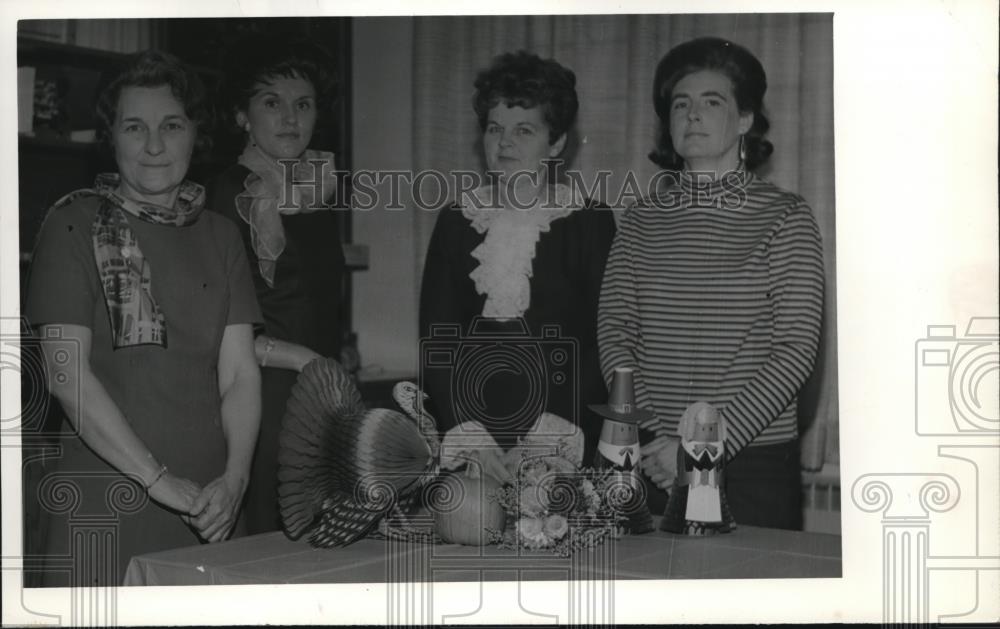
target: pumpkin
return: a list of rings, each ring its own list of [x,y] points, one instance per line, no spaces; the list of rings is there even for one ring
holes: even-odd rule
[[[436,500],[432,499],[436,532],[446,542],[474,546],[481,546],[489,543],[490,539],[485,529],[502,531],[506,522],[506,516],[501,506],[494,500],[490,498],[490,492],[500,489],[500,483],[491,477],[483,474],[480,478],[472,478],[460,473],[445,476],[439,479],[439,486],[435,490]]]

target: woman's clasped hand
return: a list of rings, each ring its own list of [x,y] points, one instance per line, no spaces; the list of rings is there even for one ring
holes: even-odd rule
[[[231,476],[223,475],[208,483],[205,487],[194,493],[190,492],[192,486],[197,489],[192,483],[178,479],[177,494],[187,505],[181,515],[182,520],[198,533],[200,538],[208,542],[217,542],[226,539],[235,525],[246,486],[246,481]],[[151,498],[155,488],[150,488]]]

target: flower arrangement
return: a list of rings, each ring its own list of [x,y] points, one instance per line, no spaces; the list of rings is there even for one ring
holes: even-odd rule
[[[491,542],[503,548],[543,550],[565,557],[582,548],[590,548],[603,543],[608,536],[614,534],[625,517],[617,508],[619,478],[613,470],[581,469],[559,454],[546,456],[534,456],[522,451],[514,482],[506,484],[491,493],[491,498],[497,501],[507,515],[507,525],[503,531],[490,530]]]
[[[577,426],[551,413],[542,413],[529,432],[519,439],[516,446],[506,451],[501,450],[486,429],[477,422],[466,422],[451,429],[442,439],[440,465],[443,470],[452,470],[473,478],[483,475],[493,476],[501,485],[486,492],[487,500],[497,502],[505,515],[504,526],[487,529],[483,542],[514,550],[541,550],[566,557],[581,548],[592,548],[605,541],[609,535],[617,535],[626,518],[625,511],[634,491],[629,478],[612,469],[582,468],[584,444],[583,435]],[[482,512],[485,506],[475,506]]]

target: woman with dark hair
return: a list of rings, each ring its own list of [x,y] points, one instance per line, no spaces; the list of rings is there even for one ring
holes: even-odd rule
[[[740,144],[735,149],[742,169],[752,171],[766,162],[773,151],[773,145],[764,138],[771,125],[763,112],[763,98],[767,88],[766,74],[760,62],[746,49],[721,39],[703,38],[676,47],[658,65],[654,80],[654,107],[661,124],[661,133],[656,150],[649,155],[650,159],[662,168],[672,171],[704,172],[698,168],[686,168],[692,158],[699,165],[698,158],[718,160],[729,147],[718,144],[733,134],[717,134],[710,148],[685,147],[687,143],[701,143],[701,135],[685,133],[678,139],[682,145],[678,148],[674,138],[673,116],[681,116],[690,109],[683,99],[675,104],[675,86],[687,77],[705,71],[722,75],[730,81],[736,110],[741,115],[736,129]],[[724,165],[732,166],[732,154]],[[711,105],[722,105],[720,101],[712,100]],[[738,172],[734,166],[724,172]],[[708,163],[701,166],[715,166]]]
[[[264,322],[256,331],[255,353],[262,370],[262,421],[244,512],[249,534],[278,530],[280,523],[277,505],[277,459],[278,437],[287,399],[300,369],[317,357],[338,355],[340,343],[339,309],[344,264],[338,218],[327,202],[335,191],[334,154],[308,149],[321,114],[329,111],[334,94],[333,62],[324,50],[311,42],[252,36],[234,50],[224,78],[225,111],[244,138],[244,148],[237,160],[210,185],[210,207],[231,218],[239,226]]]
[[[501,446],[509,449],[545,410],[558,415],[582,428],[589,458],[593,458],[602,422],[588,410],[588,404],[606,402],[606,389],[600,374],[596,340],[596,309],[606,257],[615,230],[612,212],[598,209],[567,186],[549,179],[547,162],[558,157],[565,148],[578,108],[574,73],[557,63],[525,52],[502,54],[476,78],[474,104],[480,127],[489,182],[440,213],[429,245],[421,290],[420,329],[424,340],[435,338],[454,345],[454,363],[443,366],[429,355],[422,368],[424,387],[437,411],[439,427],[445,430],[461,422],[479,420]],[[501,341],[480,352],[482,335]]]
[[[104,89],[97,104],[102,136],[111,146],[119,173],[100,175],[93,189],[75,191],[58,202],[45,220],[33,257],[26,306],[27,317],[38,329],[51,393],[59,403],[74,436],[61,440],[61,455],[44,459],[38,498],[46,515],[44,585],[117,586],[132,555],[224,539],[232,532],[246,485],[259,421],[259,372],[253,358],[252,327],[260,318],[239,235],[230,221],[203,210],[204,190],[184,177],[208,114],[200,81],[172,56],[148,51],[130,58],[124,70]],[[71,558],[72,571],[60,564],[63,558]]]
[[[659,62],[654,87],[654,104],[662,125],[659,147],[651,159],[671,172],[657,195],[627,210],[609,257],[600,303],[599,334],[603,370],[608,377],[615,367],[634,368],[637,404],[654,410],[657,418],[647,426],[657,437],[643,446],[642,468],[659,487],[668,490],[677,472],[678,422],[691,405],[706,401],[728,423],[726,493],[736,523],[794,529],[802,527],[796,397],[814,365],[820,331],[824,278],[822,249],[818,227],[804,199],[774,186],[751,171],[767,159],[773,148],[763,137],[769,126],[762,109],[767,77],[759,61],[745,48],[718,38],[702,38],[676,46]],[[662,506],[664,495],[654,490],[653,508]]]

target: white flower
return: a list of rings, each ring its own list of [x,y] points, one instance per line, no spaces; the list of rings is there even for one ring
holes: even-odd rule
[[[568,532],[568,523],[565,517],[557,514],[548,517],[545,522],[544,529],[546,535],[555,540],[561,539]]]
[[[547,466],[543,463],[539,461],[534,461],[524,469],[523,478],[523,482],[527,485],[533,486],[542,484],[549,472]]]
[[[601,497],[597,492],[593,482],[588,479],[583,479],[581,486],[584,498],[585,498],[588,509],[588,514],[593,515],[600,509],[601,503]]]
[[[551,544],[551,539],[545,534],[543,520],[539,518],[526,518],[522,517],[517,523],[517,531],[520,538],[529,548],[540,548]]]
[[[529,516],[537,516],[542,514],[548,507],[548,491],[539,485],[531,485],[521,487],[519,503],[521,514]]]

